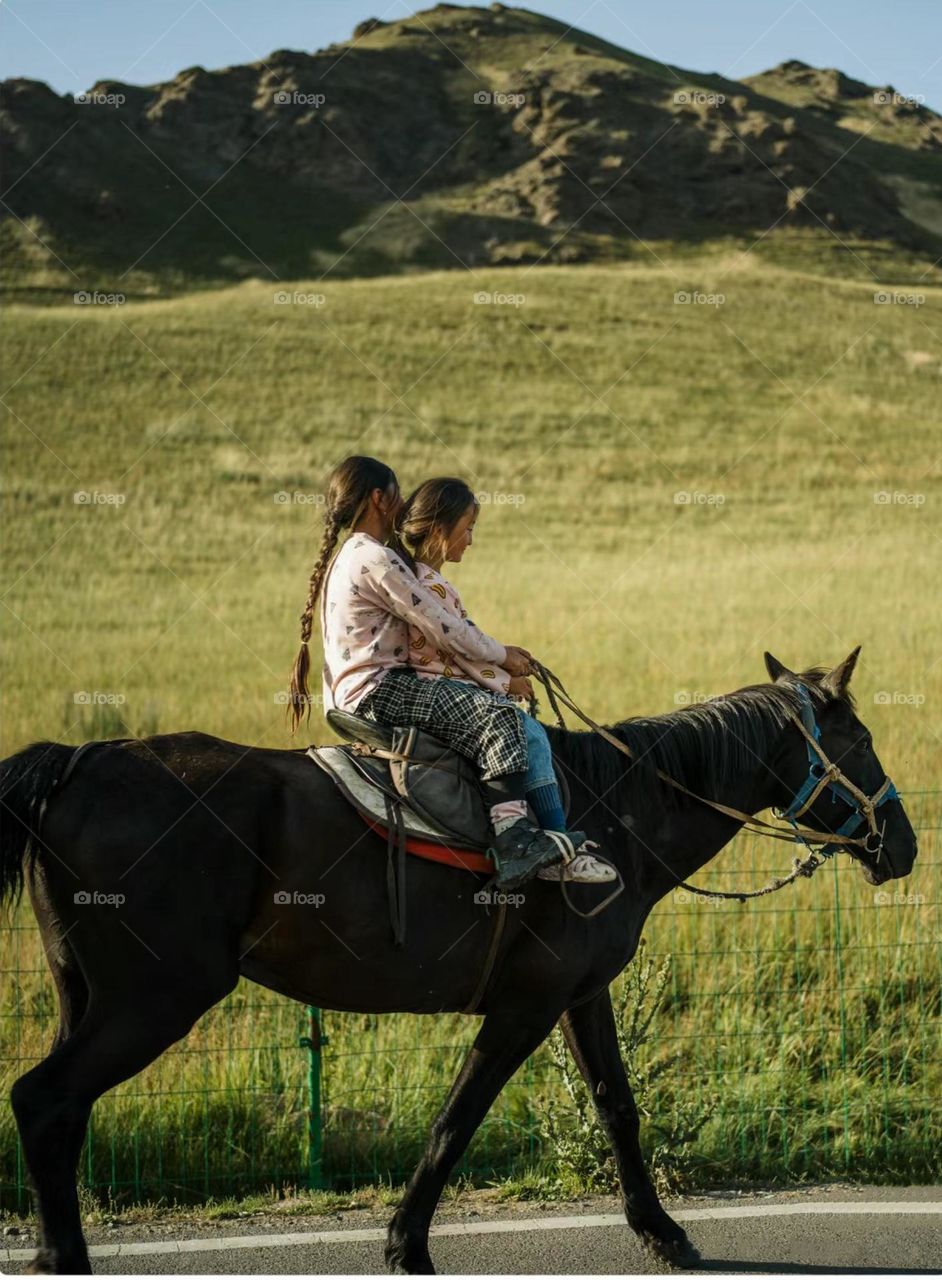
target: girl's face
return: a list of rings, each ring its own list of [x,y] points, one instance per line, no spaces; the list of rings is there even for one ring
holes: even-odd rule
[[[466,549],[472,545],[473,530],[478,516],[478,508],[476,504],[472,504],[467,511],[458,521],[453,528],[447,540],[444,559],[449,562],[460,562]]]

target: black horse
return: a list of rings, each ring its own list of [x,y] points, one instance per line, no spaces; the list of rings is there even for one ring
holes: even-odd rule
[[[0,898],[16,898],[26,880],[58,991],[61,1018],[50,1055],[13,1084],[12,1102],[37,1201],[42,1236],[34,1270],[80,1274],[90,1270],[77,1199],[76,1168],[92,1106],[100,1095],[145,1068],[236,986],[240,975],[301,1001],[336,1010],[433,1013],[464,1010],[478,981],[491,930],[474,875],[412,858],[407,873],[411,930],[404,948],[392,944],[386,893],[384,846],[301,750],[261,750],[191,732],[97,744],[82,757],[62,789],[56,786],[78,747],[37,742],[2,763],[0,781],[6,818],[0,856]],[[788,804],[809,772],[805,741],[796,724],[802,685],[810,692],[824,750],[856,785],[872,796],[885,778],[847,689],[857,651],[837,667],[794,674],[766,654],[771,683],[747,687],[718,700],[612,726],[612,732],[633,750],[636,764],[595,734],[551,730],[553,748],[570,781],[574,823],[591,834],[620,868],[627,890],[604,914],[588,921],[567,910],[557,885],[538,881],[525,886],[523,903],[512,910],[481,1010],[484,1020],[390,1226],[386,1256],[391,1271],[429,1274],[428,1230],[446,1179],[506,1082],[560,1021],[614,1148],[628,1223],[659,1258],[682,1265],[697,1258],[684,1232],[663,1209],[642,1161],[637,1111],[618,1051],[608,984],[628,965],[653,904],[725,847],[743,824],[659,782],[660,768],[694,791],[750,813]],[[884,835],[880,848],[852,850],[873,884],[909,873],[916,854],[915,835],[898,797],[880,809]],[[805,818],[829,833],[850,816],[850,806],[824,792]]]

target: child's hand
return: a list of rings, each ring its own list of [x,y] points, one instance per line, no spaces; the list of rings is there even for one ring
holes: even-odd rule
[[[531,665],[531,654],[527,650],[517,646],[507,645],[506,650],[506,656],[503,665],[512,677],[523,677],[530,673]]]
[[[517,676],[511,678],[508,691],[511,697],[519,698],[523,698],[529,701],[533,699],[534,695],[533,689],[529,678],[525,676]]]

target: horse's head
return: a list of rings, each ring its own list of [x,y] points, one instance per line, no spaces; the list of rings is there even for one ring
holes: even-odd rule
[[[917,853],[916,836],[900,799],[886,775],[874,749],[871,734],[856,714],[848,687],[859,653],[859,646],[831,672],[816,668],[797,675],[767,652],[764,657],[771,681],[796,687],[800,697],[801,717],[783,736],[780,750],[769,765],[777,792],[775,803],[783,816],[819,831],[866,840],[845,848],[861,865],[865,879],[875,885],[909,874]],[[843,848],[838,841],[828,848]]]

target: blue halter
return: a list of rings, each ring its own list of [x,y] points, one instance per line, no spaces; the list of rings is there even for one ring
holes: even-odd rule
[[[882,834],[877,831],[857,797],[837,778],[831,777],[822,788],[822,782],[827,776],[831,764],[820,746],[821,730],[816,720],[812,699],[805,686],[798,682],[797,687],[801,703],[801,721],[810,739],[806,741],[809,770],[807,777],[786,809],[777,812],[777,816],[788,821],[797,828],[797,819],[802,814],[817,790],[831,790],[833,804],[841,800],[851,807],[852,813],[833,834],[839,837],[851,837],[864,821],[870,822],[871,833],[879,838],[877,849],[868,851],[879,856],[882,852]],[[893,782],[886,778],[882,786],[870,799],[874,811],[887,801],[900,798]],[[844,847],[839,842],[825,845],[820,851],[824,857],[829,857]],[[800,843],[807,845],[807,841],[798,836]],[[816,752],[812,741],[819,746]]]

